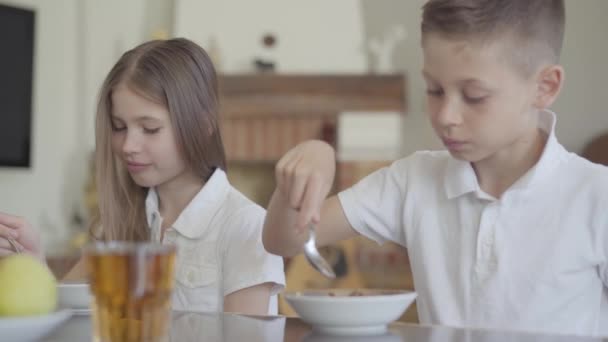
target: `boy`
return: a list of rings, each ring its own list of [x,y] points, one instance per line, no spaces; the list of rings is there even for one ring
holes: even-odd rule
[[[317,244],[325,245],[360,234],[380,242],[392,240],[406,247],[410,257],[421,323],[460,326],[511,329],[596,336],[608,322],[606,317],[608,273],[608,212],[604,207],[608,200],[608,170],[567,152],[558,142],[554,133],[555,115],[546,109],[555,101],[563,83],[564,71],[558,63],[564,32],[564,0],[431,0],[423,7],[422,44],[424,59],[423,73],[427,86],[428,114],[433,127],[448,151],[418,152],[370,175],[351,188],[325,200],[332,185],[335,171],[335,152],[329,145],[319,141],[305,142],[290,150],[276,166],[277,187],[270,202],[264,228],[264,245],[269,252],[286,256],[299,253],[308,235],[306,227],[311,222],[316,224]]]

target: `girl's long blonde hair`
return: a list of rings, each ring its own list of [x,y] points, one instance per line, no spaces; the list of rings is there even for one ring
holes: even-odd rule
[[[215,69],[207,53],[198,45],[185,38],[146,42],[123,54],[111,70],[103,83],[100,93],[96,118],[96,140],[95,157],[99,212],[91,226],[91,234],[98,239],[111,240],[143,241],[149,239],[149,231],[145,213],[145,199],[148,189],[138,186],[131,178],[118,156],[114,155],[111,145],[112,129],[111,124],[112,92],[120,83],[126,83],[129,87],[148,99],[164,106],[168,109],[170,119],[181,155],[187,166],[205,182],[217,167],[226,170],[225,154],[219,127],[219,105],[217,79]]]

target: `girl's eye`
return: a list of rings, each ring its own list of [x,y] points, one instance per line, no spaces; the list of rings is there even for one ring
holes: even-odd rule
[[[144,133],[149,134],[154,134],[159,132],[160,128],[144,128]]]
[[[126,126],[121,126],[113,124],[111,125],[112,131],[117,132],[123,131],[126,130]]]

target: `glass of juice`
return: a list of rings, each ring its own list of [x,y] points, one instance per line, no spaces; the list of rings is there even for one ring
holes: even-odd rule
[[[83,253],[93,298],[92,309],[93,335],[94,341],[103,342],[134,341],[161,342],[168,340],[171,315],[171,298],[174,285],[174,275],[176,251],[175,246],[149,242],[97,242],[84,247]]]

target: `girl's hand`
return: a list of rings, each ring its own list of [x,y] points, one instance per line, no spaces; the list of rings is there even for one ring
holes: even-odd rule
[[[27,253],[35,256],[41,260],[44,260],[44,253],[42,252],[40,240],[39,232],[32,227],[25,219],[15,216],[0,212],[0,257],[6,256],[16,253],[13,247],[7,239],[12,238],[21,252]]]

